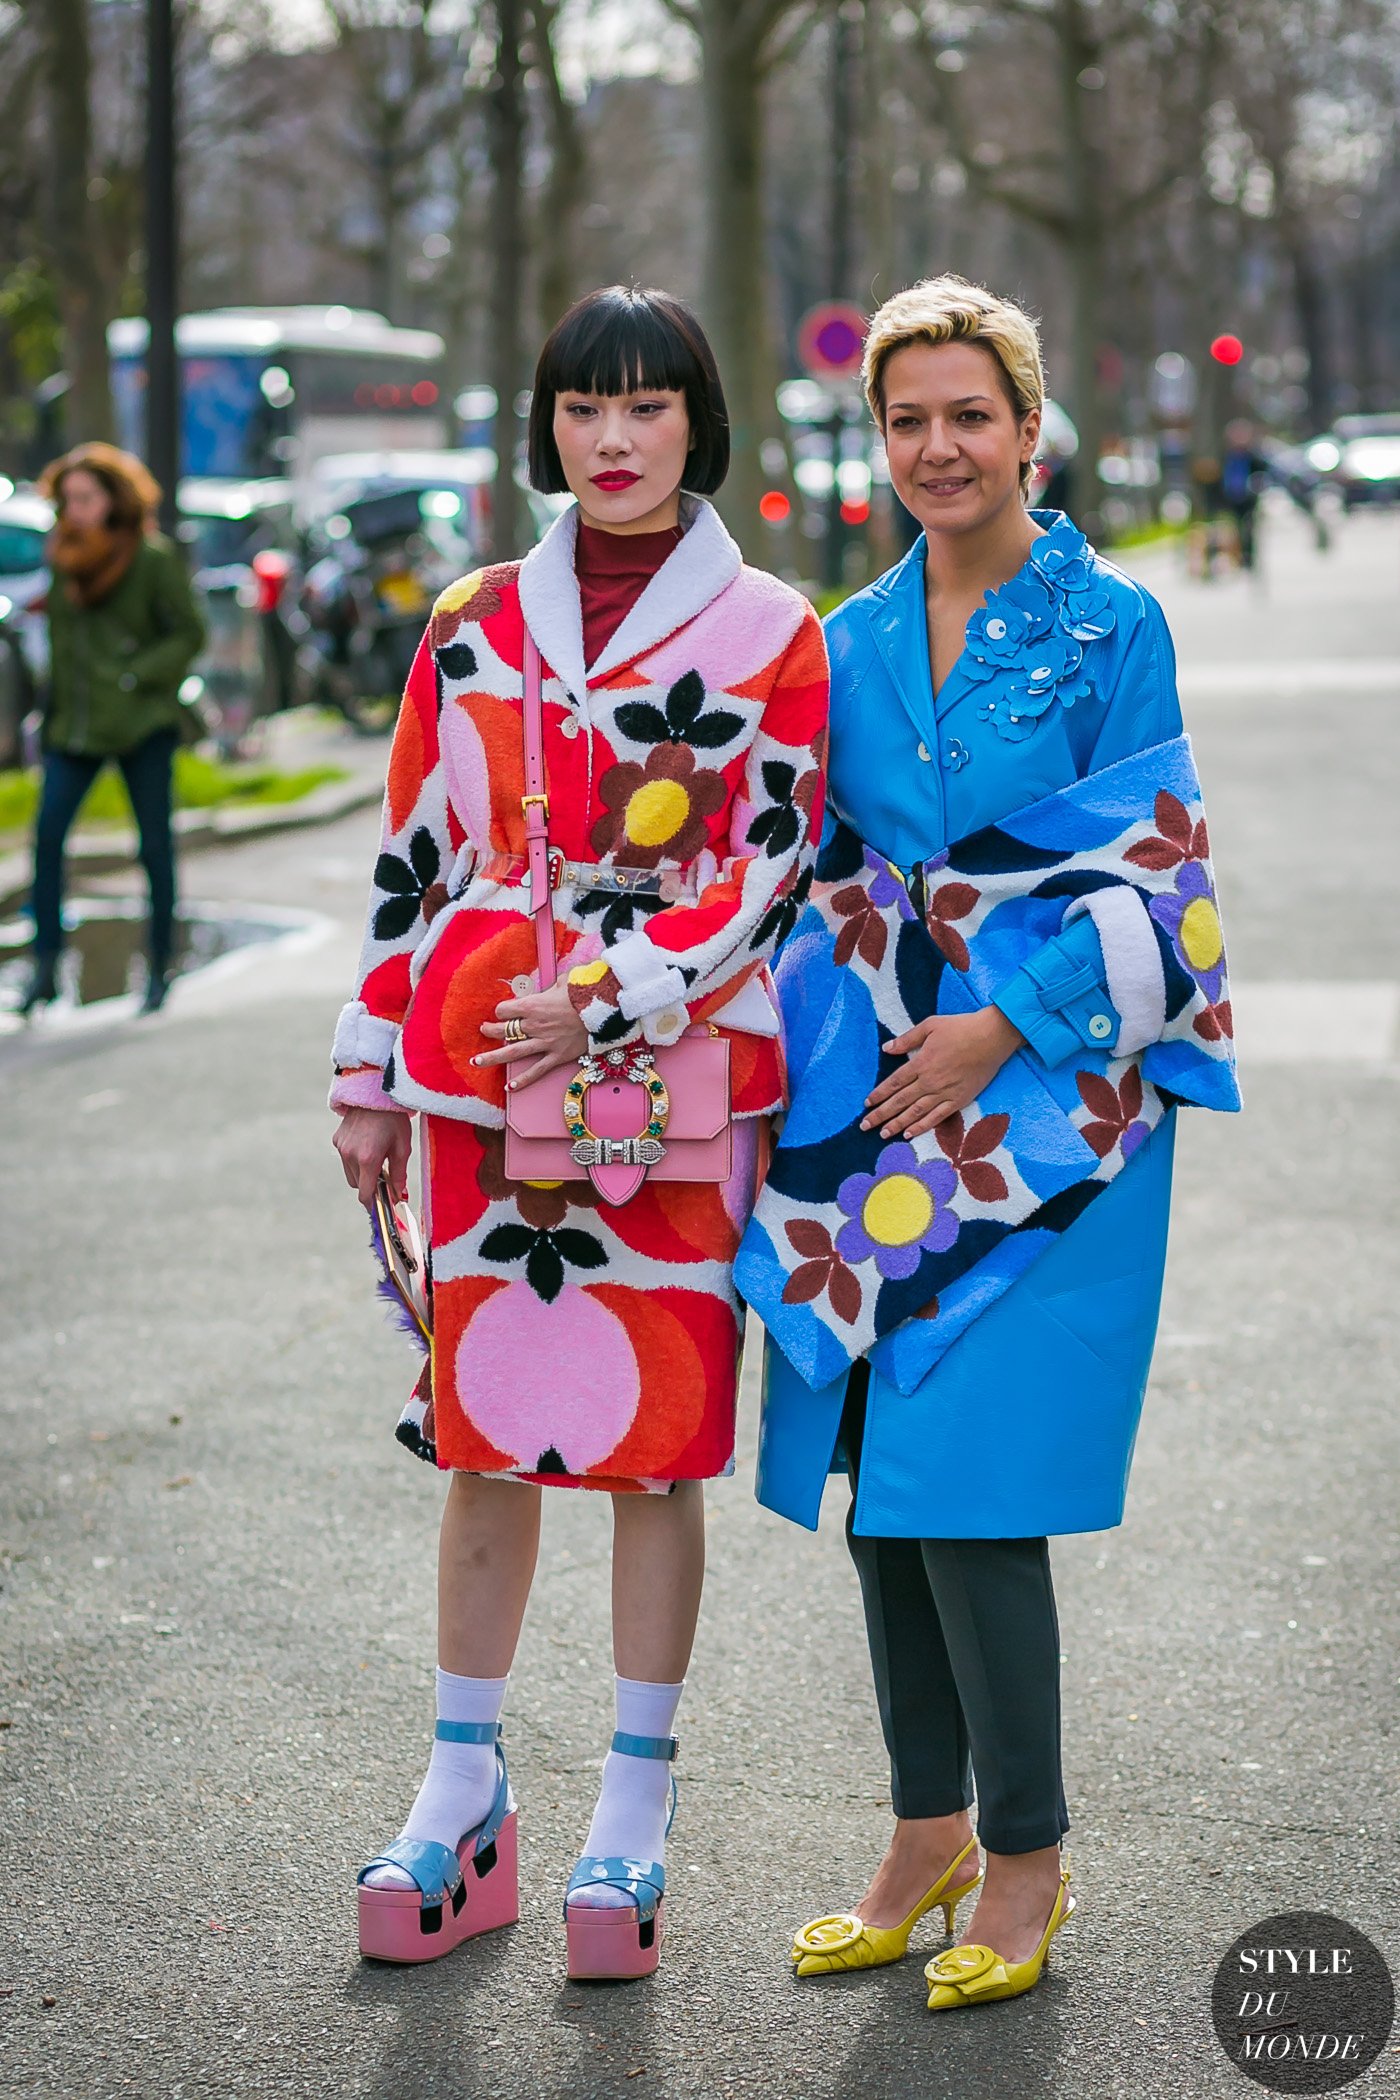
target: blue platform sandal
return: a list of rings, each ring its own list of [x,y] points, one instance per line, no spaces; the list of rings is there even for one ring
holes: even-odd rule
[[[399,1838],[361,1870],[358,1879],[360,1954],[368,1958],[397,1963],[425,1962],[441,1957],[470,1937],[516,1922],[519,1910],[517,1828],[498,1723],[463,1723],[438,1720],[435,1731],[438,1740],[495,1744],[498,1782],[489,1812],[480,1824],[463,1835],[456,1846]],[[414,1886],[372,1886],[368,1877],[388,1866],[408,1875]]]
[[[665,1868],[661,1862],[584,1855],[570,1878],[564,1903],[569,1979],[574,1980],[625,1980],[649,1975],[658,1967],[665,1926]],[[612,1736],[611,1751],[624,1755],[674,1761],[678,1750],[677,1738],[638,1736],[619,1731]],[[578,1891],[602,1883],[626,1892],[633,1900],[632,1906],[600,1908],[569,1901]],[[677,1804],[677,1783],[672,1775],[666,1831],[669,1835]]]

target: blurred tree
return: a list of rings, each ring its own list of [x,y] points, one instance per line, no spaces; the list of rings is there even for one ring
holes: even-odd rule
[[[773,327],[766,256],[764,164],[764,93],[772,74],[818,11],[806,0],[664,0],[669,12],[696,35],[702,56],[701,113],[703,143],[704,280],[702,315],[721,369],[731,420],[732,466],[717,503],[746,552],[764,545],[758,507],[764,486],[759,446],[775,434]]]
[[[929,58],[926,80],[948,141],[976,198],[1013,214],[1050,238],[1064,267],[1071,324],[1071,408],[1082,440],[1072,476],[1077,519],[1093,530],[1099,499],[1096,465],[1105,424],[1103,372],[1104,304],[1115,241],[1200,165],[1201,114],[1209,98],[1216,55],[1215,0],[976,0],[972,6],[933,0],[921,16]],[[1020,92],[1008,95],[1007,82],[1018,79]]]
[[[491,280],[489,373],[497,398],[494,434],[496,461],[492,522],[492,555],[497,561],[513,558],[524,551],[524,508],[514,474],[519,421],[514,403],[525,381],[523,338],[524,248],[525,244],[524,165],[526,123],[523,47],[526,24],[526,0],[492,0],[494,62],[486,98],[487,135],[492,177],[492,202],[489,230]]]
[[[536,200],[534,246],[537,260],[539,321],[542,335],[548,331],[583,288],[578,279],[578,220],[584,204],[588,172],[586,147],[577,109],[562,85],[554,41],[563,0],[530,0],[531,52],[543,93],[545,128],[549,143],[549,169]]]
[[[474,10],[446,4],[444,0],[324,0],[347,71],[352,158],[365,169],[369,193],[368,222],[356,244],[366,261],[372,304],[394,322],[403,319],[406,256],[405,223],[428,191],[437,151],[463,120],[461,41],[473,24]]]
[[[99,249],[89,186],[93,176],[89,103],[90,51],[87,0],[44,0],[36,9],[44,40],[49,213],[46,233],[61,324],[64,359],[69,379],[65,419],[71,439],[110,439],[114,433],[106,330],[109,314],[102,272],[95,265]]]

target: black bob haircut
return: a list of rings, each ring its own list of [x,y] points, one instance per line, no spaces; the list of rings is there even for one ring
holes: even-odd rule
[[[528,468],[531,485],[543,494],[569,492],[553,432],[556,397],[561,392],[616,395],[653,389],[684,392],[692,442],[682,484],[687,491],[709,497],[723,484],[731,457],[727,410],[713,352],[696,316],[683,302],[661,291],[614,284],[586,295],[568,310],[549,335],[538,360],[529,414]]]

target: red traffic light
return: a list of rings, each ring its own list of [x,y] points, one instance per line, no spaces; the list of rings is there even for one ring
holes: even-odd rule
[[[780,490],[768,490],[761,498],[758,506],[760,514],[764,521],[770,524],[780,524],[787,519],[791,511],[791,502],[786,493]]]
[[[1218,336],[1211,341],[1209,353],[1212,359],[1221,365],[1234,366],[1241,362],[1244,352],[1242,340],[1233,334],[1226,333]]]

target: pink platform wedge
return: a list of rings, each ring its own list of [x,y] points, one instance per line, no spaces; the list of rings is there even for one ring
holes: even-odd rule
[[[482,1823],[462,1837],[455,1850],[442,1844],[398,1839],[362,1869],[358,1878],[359,1950],[365,1958],[402,1964],[437,1960],[470,1938],[516,1922],[519,1915],[517,1817],[511,1802],[498,1724],[438,1722],[436,1732],[442,1739],[495,1743],[499,1778],[492,1806]],[[374,1886],[368,1878],[385,1866],[409,1875],[414,1887]]]
[[[575,1981],[633,1980],[657,1970],[665,1931],[665,1869],[661,1862],[584,1855],[570,1878],[564,1902],[568,1977]],[[676,1737],[642,1737],[618,1731],[612,1739],[611,1750],[626,1755],[674,1760],[678,1747]],[[583,1890],[601,1883],[624,1892],[632,1899],[629,1905],[601,1908],[571,1900]],[[673,1778],[667,1832],[675,1818],[676,1790]]]

